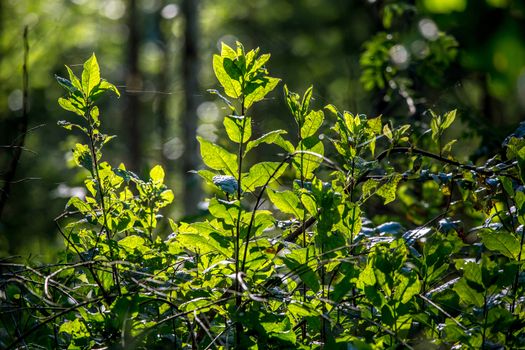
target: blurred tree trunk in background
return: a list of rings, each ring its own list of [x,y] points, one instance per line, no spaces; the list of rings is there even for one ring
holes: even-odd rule
[[[156,117],[157,128],[156,132],[160,140],[160,151],[159,158],[162,165],[168,173],[174,167],[166,156],[164,151],[165,145],[169,138],[170,126],[167,109],[167,104],[169,96],[170,95],[164,92],[168,92],[171,80],[170,59],[168,44],[161,26],[162,16],[161,14],[162,6],[160,6],[155,15],[154,27],[154,34],[155,40],[159,45],[161,52],[160,67],[157,76],[159,94],[157,96],[158,101],[156,111]]]
[[[23,35],[23,42],[24,47],[22,69],[22,89],[23,93],[22,110],[21,116],[17,120],[16,135],[12,141],[10,139],[10,145],[0,145],[6,147],[11,153],[7,167],[0,172],[3,177],[1,180],[2,186],[0,189],[0,221],[4,209],[10,196],[11,190],[11,186],[14,182],[16,173],[25,143],[25,139],[28,127],[29,119],[28,115],[29,109],[28,101],[29,87],[29,81],[27,64],[29,52],[28,33],[28,26],[25,25]]]
[[[140,104],[138,92],[142,89],[142,79],[139,69],[139,55],[141,22],[138,13],[136,0],[129,0],[128,4],[127,23],[129,31],[127,54],[128,68],[127,66],[126,88],[127,92],[126,96],[127,100],[123,118],[124,128],[127,134],[128,148],[128,168],[139,173],[141,169],[142,141],[140,123]]]
[[[198,0],[184,0],[182,4],[182,12],[185,18],[184,41],[182,65],[183,71],[185,108],[183,112],[182,127],[182,139],[185,147],[185,151],[182,156],[183,184],[184,213],[187,215],[195,214],[197,209],[197,205],[201,197],[201,193],[200,184],[196,176],[192,176],[188,171],[197,169],[199,162],[198,148],[196,138],[196,132],[198,120],[196,111],[198,104],[197,98],[200,92],[198,80],[199,67],[198,46],[198,37],[199,33],[198,22]]]

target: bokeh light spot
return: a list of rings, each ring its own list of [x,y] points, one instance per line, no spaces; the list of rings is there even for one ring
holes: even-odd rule
[[[409,65],[410,55],[405,46],[399,44],[392,47],[389,52],[392,61],[397,67],[401,68],[405,68]]]
[[[418,24],[419,29],[422,35],[427,39],[431,41],[433,41],[437,39],[439,35],[438,28],[434,21],[433,21],[429,19],[422,19]]]
[[[172,19],[176,17],[178,15],[179,11],[179,7],[175,4],[169,4],[165,6],[164,6],[162,10],[161,11],[161,16],[166,19]]]

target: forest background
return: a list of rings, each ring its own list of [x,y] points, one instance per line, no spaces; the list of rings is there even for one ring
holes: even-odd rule
[[[195,135],[217,142],[224,136],[219,129],[224,112],[222,102],[205,90],[217,88],[210,61],[222,42],[232,45],[239,39],[249,48],[256,47],[272,54],[271,71],[296,91],[304,91],[310,83],[315,86],[314,103],[319,109],[329,102],[343,109],[412,124],[419,124],[429,109],[445,111],[457,108],[460,121],[455,123],[448,138],[461,138],[463,146],[455,156],[462,161],[477,161],[501,148],[501,141],[525,119],[525,3],[517,0],[423,0],[414,1],[330,0],[262,0],[252,1],[230,0],[0,0],[0,256],[19,254],[41,261],[50,260],[61,241],[52,219],[61,213],[69,196],[81,195],[83,174],[74,169],[71,150],[78,139],[70,133],[68,137],[55,123],[65,117],[55,100],[64,93],[54,80],[54,74],[64,75],[64,63],[76,70],[94,51],[99,58],[106,78],[117,85],[123,96],[116,102],[102,101],[106,117],[105,126],[109,134],[118,134],[119,141],[112,144],[105,153],[112,163],[125,162],[128,169],[142,175],[159,162],[167,171],[167,185],[175,191],[175,200],[167,215],[177,218],[196,217],[204,213],[199,205],[206,191],[198,177],[187,171],[201,168]],[[293,121],[282,117],[283,96],[279,87],[257,110],[256,130],[291,129]],[[27,41],[28,105],[24,114],[23,93],[24,27],[28,29]],[[384,55],[376,67],[367,60],[371,54]]]

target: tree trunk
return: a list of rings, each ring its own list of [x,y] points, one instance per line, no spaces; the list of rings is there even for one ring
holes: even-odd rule
[[[158,74],[156,78],[158,82],[158,89],[160,92],[157,98],[156,123],[156,133],[160,141],[160,147],[159,158],[162,165],[168,174],[172,169],[172,164],[166,156],[164,151],[164,147],[169,138],[170,126],[167,110],[167,103],[170,95],[163,93],[168,91],[170,84],[172,75],[170,71],[170,58],[167,40],[160,25],[162,20],[160,7],[155,16],[155,26],[154,35],[155,39],[160,45],[162,52],[161,66]]]
[[[129,33],[127,53],[128,65],[126,81],[126,106],[123,118],[124,128],[127,134],[128,148],[128,163],[130,169],[140,173],[142,150],[142,141],[140,123],[140,103],[137,92],[142,89],[142,80],[138,65],[140,38],[140,24],[137,7],[136,0],[129,0],[128,7],[128,23]]]
[[[0,189],[0,219],[10,194],[11,184],[13,183],[22,153],[23,148],[28,127],[29,119],[28,115],[29,111],[29,84],[28,69],[27,65],[29,52],[28,35],[28,27],[25,25],[23,35],[23,42],[24,52],[23,56],[22,77],[23,102],[22,109],[22,115],[19,119],[17,128],[18,136],[11,142],[10,151],[12,151],[12,156],[9,162],[3,178],[3,185]]]
[[[197,120],[196,112],[198,103],[197,97],[200,93],[198,82],[199,65],[198,48],[198,0],[184,0],[182,4],[182,11],[185,18],[184,44],[182,66],[183,66],[184,96],[185,107],[182,122],[182,137],[185,147],[185,151],[181,159],[182,163],[182,167],[184,210],[185,215],[191,215],[197,213],[197,205],[201,198],[201,194],[200,183],[197,177],[187,172],[194,170],[199,166],[199,156],[196,138]]]

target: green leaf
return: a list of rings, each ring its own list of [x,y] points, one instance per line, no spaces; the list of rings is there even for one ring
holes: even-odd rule
[[[281,79],[270,77],[265,77],[260,81],[252,82],[248,83],[244,91],[245,95],[244,98],[244,104],[246,109],[250,108],[253,103],[260,101],[270,92],[276,87],[280,80]]]
[[[317,205],[312,195],[308,193],[302,193],[301,196],[301,201],[304,207],[308,212],[310,215],[315,216],[317,215]]]
[[[162,167],[163,166],[157,165],[156,166],[152,168],[149,174],[150,178],[154,183],[161,184],[164,182],[165,173]]]
[[[294,156],[292,161],[296,169],[300,172],[302,172],[302,175],[305,180],[310,180],[313,176],[313,172],[319,167],[323,160],[322,157],[324,154],[324,146],[322,142],[317,137],[313,136],[302,140],[297,147],[295,151],[305,151],[309,153],[300,153]]]
[[[287,132],[283,130],[275,130],[268,133],[267,133],[255,140],[248,142],[244,153],[246,154],[251,150],[257,147],[261,144],[263,143],[270,144],[276,143],[282,134],[286,134]],[[293,147],[292,145],[291,152],[289,153],[293,152]]]
[[[238,143],[244,143],[248,142],[252,134],[252,130],[251,119],[252,118],[248,117],[226,116],[223,122],[227,134],[231,141]],[[246,118],[246,120],[243,119]]]
[[[203,170],[193,171],[192,172],[196,173],[202,178],[207,181],[208,184],[214,184],[215,186],[213,179],[217,174],[209,170],[201,169]]]
[[[261,325],[269,338],[277,339],[283,342],[294,344],[296,343],[296,335],[291,326],[289,322],[276,322],[270,321],[272,322],[261,322]]]
[[[233,176],[238,176],[237,172],[238,166],[237,160],[237,156],[227,151],[223,148],[208,141],[199,136],[197,138],[200,144],[200,150],[203,162],[209,167],[215,170],[224,171],[224,172]]]
[[[272,182],[279,178],[286,169],[286,165],[282,165],[278,162],[260,162],[251,167],[248,174],[243,177],[242,183],[242,187],[243,191],[253,192],[256,188]],[[272,175],[274,175],[273,179],[269,180]]]
[[[77,90],[77,89],[72,83],[72,82],[67,79],[66,79],[55,74],[55,77],[57,81],[59,84],[60,85],[67,90],[72,94],[76,92]]]
[[[395,200],[396,196],[397,186],[399,182],[402,178],[402,174],[395,174],[387,183],[382,186],[377,190],[376,194],[384,198],[384,204],[387,204]]]
[[[373,286],[375,285],[377,280],[376,279],[374,272],[373,266],[371,264],[367,264],[367,265],[361,272],[358,279],[358,285],[360,285],[361,290],[362,288],[363,290],[365,286]]]
[[[214,55],[213,60],[213,69],[215,73],[217,79],[223,88],[226,95],[233,98],[239,98],[242,94],[242,90],[240,82],[232,78],[226,71],[224,63],[224,58],[218,55]]]
[[[85,62],[83,66],[82,79],[82,85],[84,94],[89,97],[94,89],[101,81],[100,76],[100,72],[98,63],[95,54],[91,54],[93,55]]]
[[[473,283],[475,283],[470,286],[476,287],[480,292],[483,288],[482,273],[482,268],[480,264],[473,262],[463,260],[456,263],[456,267],[463,270],[463,274],[464,278]]]
[[[311,258],[314,257],[313,247],[307,248],[302,248],[294,250],[285,256],[283,260],[286,265],[293,273],[297,274],[302,281],[314,292],[319,291],[320,287],[319,279],[313,269],[315,265],[316,260]]]
[[[499,176],[498,179],[499,179],[508,195],[514,197],[514,190],[513,186],[512,181],[509,177],[503,176]]]
[[[517,261],[520,249],[520,242],[515,236],[508,232],[502,231],[492,232],[494,231],[484,231],[479,234],[482,240],[482,241],[489,250],[496,251],[512,259]]]
[[[324,113],[320,110],[318,111],[312,111],[307,115],[301,128],[301,137],[304,139],[314,135],[319,128],[322,124],[324,119]]]
[[[262,54],[261,56],[257,58],[255,63],[250,69],[250,73],[254,73],[258,70],[262,68],[263,68],[264,64],[270,59],[271,55],[269,54]],[[253,51],[254,50],[250,51],[253,52]]]
[[[89,332],[85,324],[78,318],[76,318],[72,321],[67,321],[61,324],[59,328],[59,333],[63,332],[68,334],[75,338],[89,337]]]
[[[501,307],[496,307],[489,310],[487,317],[487,325],[494,328],[490,331],[494,333],[497,332],[505,332],[511,325],[514,321],[514,315],[506,309]]]
[[[237,52],[225,43],[223,42],[221,42],[221,56],[224,58],[229,58],[233,60],[237,57]]]
[[[79,166],[83,167],[91,172],[93,172],[93,162],[90,150],[88,146],[86,145],[77,143],[74,150],[73,151],[73,158],[76,164]]]
[[[78,115],[84,117],[84,111],[82,110],[82,106],[77,102],[68,98],[59,98],[58,101],[59,105],[65,110],[73,112]]]
[[[379,181],[372,179],[368,179],[362,186],[362,194],[361,199],[363,202],[365,201],[375,193],[374,191],[376,190],[379,184]]]
[[[193,252],[198,252],[199,254],[218,253],[222,254],[226,257],[230,257],[230,251],[228,246],[221,246],[221,244],[211,236],[205,236],[199,233],[180,233],[176,235],[176,240],[184,247],[189,250]]]
[[[301,113],[300,106],[301,108],[299,101],[300,97],[297,93],[293,92],[288,89],[287,85],[284,85],[283,89],[287,105],[292,115],[295,119],[299,126],[301,125]]]
[[[342,116],[342,115],[338,110],[333,104],[329,104],[324,107],[324,108],[328,110],[333,113],[336,117],[341,118]]]
[[[77,77],[67,65],[65,66],[68,72],[69,78],[70,81],[75,88],[80,91],[82,90],[82,85],[78,78]]]
[[[168,189],[163,191],[160,196],[162,200],[162,202],[161,203],[157,203],[157,207],[164,207],[173,202],[174,198],[174,196],[173,191]]]
[[[393,138],[393,134],[388,124],[385,124],[383,127],[383,133],[391,142]]]
[[[482,294],[471,288],[465,278],[461,278],[454,286],[453,289],[458,295],[463,302],[468,305],[474,305],[481,308],[484,304],[484,299]]]
[[[97,99],[107,91],[112,91],[118,96],[116,97],[120,97],[120,93],[116,87],[112,84],[102,79],[100,83],[93,89],[90,97],[93,102]]]
[[[445,114],[444,119],[441,126],[443,131],[444,130],[447,129],[454,121],[456,117],[456,114],[457,110],[455,109]]]
[[[124,248],[128,251],[133,252],[136,250],[142,253],[146,253],[149,249],[146,245],[145,239],[141,237],[136,235],[131,235],[121,239],[118,243],[118,245]]]
[[[410,301],[412,297],[416,295],[420,292],[421,286],[420,282],[415,273],[413,273],[408,276],[402,275],[398,275],[396,289],[395,288],[394,298],[404,304]]]
[[[100,89],[113,91],[117,96],[118,97],[120,97],[120,93],[116,86],[110,83],[105,80],[103,80],[99,83],[101,84],[97,87]]]
[[[309,109],[311,99],[313,91],[313,86],[310,86],[305,92],[302,99],[301,104],[301,113],[303,116],[306,115]],[[321,112],[322,114],[322,110],[317,112]]]
[[[436,143],[441,135],[441,128],[440,130],[441,124],[441,117],[437,116],[431,109],[430,112],[432,117],[430,125],[431,126],[432,136],[432,140]]]
[[[293,214],[296,218],[301,219],[303,216],[304,210],[300,208],[300,202],[298,197],[291,191],[276,192],[269,189],[268,194],[271,202],[281,211],[288,214]]]
[[[445,153],[450,153],[452,149],[452,147],[457,141],[458,140],[454,139],[450,141],[444,146],[443,147],[442,152]]]
[[[367,120],[367,125],[370,130],[376,135],[382,134],[381,133],[382,127],[382,123],[381,116],[378,117],[374,118],[372,118]]]
[[[288,312],[293,315],[294,315],[299,318],[306,317],[316,317],[320,316],[320,312],[315,309],[311,307],[307,304],[301,304],[297,302],[293,302],[288,305]]]
[[[224,219],[225,224],[232,226],[234,225],[237,219],[238,212],[238,208],[234,205],[227,205],[223,202],[219,202],[216,198],[212,198],[209,203],[208,209],[211,215],[212,215],[216,218]]]
[[[89,204],[77,197],[71,197],[67,203],[65,208],[73,207],[77,209],[80,213],[85,214],[93,214],[95,213]]]

